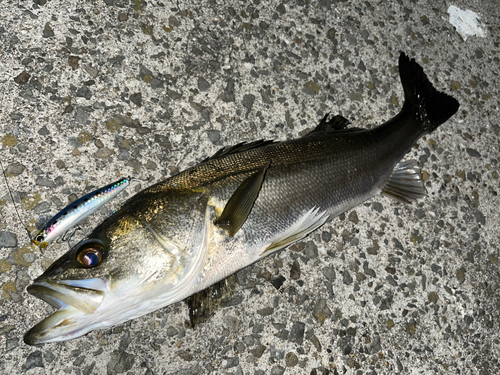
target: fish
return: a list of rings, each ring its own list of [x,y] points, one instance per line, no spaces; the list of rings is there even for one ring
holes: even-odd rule
[[[113,199],[130,185],[131,178],[126,177],[91,192],[71,203],[54,216],[39,232],[32,241],[32,243],[45,249],[49,243],[53,241],[83,220],[101,208],[107,203]]]
[[[108,328],[149,313],[195,294],[269,255],[305,237],[329,220],[380,193],[405,203],[424,197],[426,192],[417,161],[401,161],[414,144],[423,136],[432,132],[457,112],[459,104],[456,99],[434,88],[418,63],[401,52],[399,59],[399,71],[404,93],[404,105],[395,117],[376,127],[366,128],[349,127],[349,121],[342,116],[324,117],[316,128],[302,137],[281,142],[259,140],[224,148],[196,165],[141,191],[131,198],[114,214],[103,221],[82,241],[57,260],[27,288],[28,292],[55,307],[57,311],[38,323],[25,334],[24,343],[31,345],[74,339],[94,330]]]

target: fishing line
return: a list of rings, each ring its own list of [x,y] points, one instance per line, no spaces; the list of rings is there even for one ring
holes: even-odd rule
[[[2,173],[4,177],[5,183],[6,185],[13,204],[14,208],[18,218],[21,223],[23,227],[26,231],[30,240],[30,242],[33,240],[29,231],[25,225],[24,224],[20,216],[15,203],[10,187],[8,183],[7,177],[4,170],[3,165],[0,160],[0,166],[2,170]]]

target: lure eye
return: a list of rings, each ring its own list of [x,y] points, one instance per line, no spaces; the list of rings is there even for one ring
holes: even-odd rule
[[[94,243],[89,243],[83,245],[81,250],[78,252],[77,259],[79,263],[85,267],[90,268],[99,265],[104,257],[104,248],[98,244]]]
[[[44,237],[40,235],[38,236],[34,239],[38,242],[42,242],[44,238],[42,238]]]

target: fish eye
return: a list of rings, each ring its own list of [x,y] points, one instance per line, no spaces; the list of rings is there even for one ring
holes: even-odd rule
[[[78,262],[85,267],[88,268],[94,267],[100,264],[104,257],[104,248],[101,244],[94,242],[89,242],[83,244],[78,252],[77,257]]]
[[[42,237],[44,236],[40,235],[38,236],[34,239],[38,242],[42,242],[44,238]]]

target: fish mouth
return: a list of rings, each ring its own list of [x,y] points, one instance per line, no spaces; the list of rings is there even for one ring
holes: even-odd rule
[[[58,309],[55,313],[51,314],[28,331],[24,337],[24,342],[29,345],[36,345],[51,342],[66,340],[80,336],[92,329],[91,324],[86,324],[82,318],[95,313],[103,301],[107,290],[107,283],[100,279],[74,280],[60,280],[56,281],[45,279],[38,279],[26,289],[30,294],[43,300],[52,306]]]

